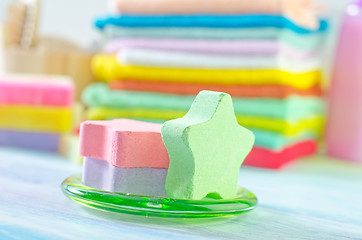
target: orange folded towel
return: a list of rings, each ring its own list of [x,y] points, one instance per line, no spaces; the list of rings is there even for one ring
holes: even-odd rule
[[[248,97],[285,98],[291,95],[310,96],[322,96],[322,91],[320,85],[315,85],[308,89],[304,90],[294,88],[290,86],[276,85],[221,85],[201,84],[166,82],[152,82],[132,80],[124,80],[122,81],[112,81],[109,85],[111,89],[118,90],[143,91],[167,93],[171,94],[192,95],[198,94],[202,90],[206,90],[219,91],[228,93],[234,97]]]

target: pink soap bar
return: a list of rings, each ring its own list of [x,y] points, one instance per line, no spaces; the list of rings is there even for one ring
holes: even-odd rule
[[[105,160],[114,166],[123,168],[138,167],[169,168],[169,159],[168,154],[161,137],[161,124],[149,123],[134,120],[124,119],[114,119],[116,120],[104,121],[86,121],[81,124],[80,131],[80,155],[85,157]]]
[[[72,80],[66,77],[54,76],[49,75],[49,76],[44,75],[40,76],[30,75],[9,75],[7,76],[0,76],[0,105],[26,105],[47,106],[66,107],[71,106],[73,102],[74,86]]]

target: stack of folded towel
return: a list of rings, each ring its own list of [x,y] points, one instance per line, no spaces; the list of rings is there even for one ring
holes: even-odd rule
[[[70,131],[72,124],[72,112],[74,88],[73,83],[70,79],[65,77],[45,76],[11,75],[6,76],[0,76],[0,146],[16,147],[55,152],[60,151],[61,139],[62,135]]]
[[[309,1],[281,0],[256,0],[251,7],[251,1],[233,0],[225,2],[221,0],[203,0],[196,4],[190,0],[115,0],[115,6],[122,14],[99,19],[95,23],[107,40],[104,53],[95,56],[92,63],[92,68],[98,79],[107,82],[94,84],[88,87],[83,95],[83,100],[89,108],[86,118],[94,120],[117,118],[131,118],[155,122],[159,122],[183,116],[189,108],[196,94],[202,90],[212,90],[226,92],[233,96],[235,112],[240,123],[254,132],[256,139],[255,146],[245,163],[253,166],[277,168],[294,159],[315,152],[316,148],[316,140],[320,134],[323,121],[322,115],[324,107],[321,97],[321,65],[319,53],[327,23],[312,17],[313,4]]]

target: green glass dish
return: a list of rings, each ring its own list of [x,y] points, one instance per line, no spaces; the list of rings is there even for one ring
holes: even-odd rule
[[[159,197],[136,195],[121,193],[103,191],[88,187],[83,184],[79,173],[70,177],[63,181],[61,186],[64,194],[72,200],[88,207],[106,211],[131,214],[149,216],[181,218],[203,218],[229,216],[245,213],[255,208],[257,204],[257,198],[252,192],[244,188],[239,187],[237,197],[233,199],[221,199],[205,198],[201,200],[195,200],[175,199],[163,197]]]

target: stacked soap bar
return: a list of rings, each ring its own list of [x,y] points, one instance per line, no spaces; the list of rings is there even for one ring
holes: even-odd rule
[[[72,123],[72,115],[73,95],[74,89],[72,81],[66,77],[46,76],[10,75],[8,76],[0,76],[0,145],[5,146],[25,148],[56,152],[59,151],[61,135],[71,130]]]
[[[84,166],[82,179],[85,184],[91,187],[107,191],[128,193],[155,196],[167,196],[164,188],[169,161],[166,149],[162,141],[160,132],[162,128],[160,124],[147,123],[125,119],[119,119],[110,121],[87,121],[82,123],[80,131],[80,154],[84,156],[83,165]]]
[[[216,8],[218,0],[211,0],[206,4],[192,7],[180,0],[172,0],[172,4],[144,0],[130,1],[117,0],[117,8],[122,14],[98,19],[95,24],[108,41],[102,53],[95,56],[92,62],[92,68],[98,79],[107,82],[92,85],[83,93],[83,100],[89,108],[87,119],[96,120],[118,118],[131,118],[155,122],[162,122],[183,116],[191,105],[193,97],[201,90],[212,90],[230,93],[233,97],[235,111],[239,123],[251,129],[255,135],[255,147],[257,153],[252,152],[245,164],[262,167],[277,168],[299,157],[316,152],[316,140],[320,134],[323,123],[323,105],[321,86],[321,65],[319,52],[327,26],[326,22],[314,16],[315,28],[311,29],[300,24],[299,17],[305,14],[289,14],[285,18],[285,12],[267,8],[273,4],[286,3],[308,14],[310,5],[293,6],[300,1],[276,1],[258,0],[256,6],[250,7],[248,1],[236,1],[238,8]],[[172,6],[180,6],[179,12]]]

